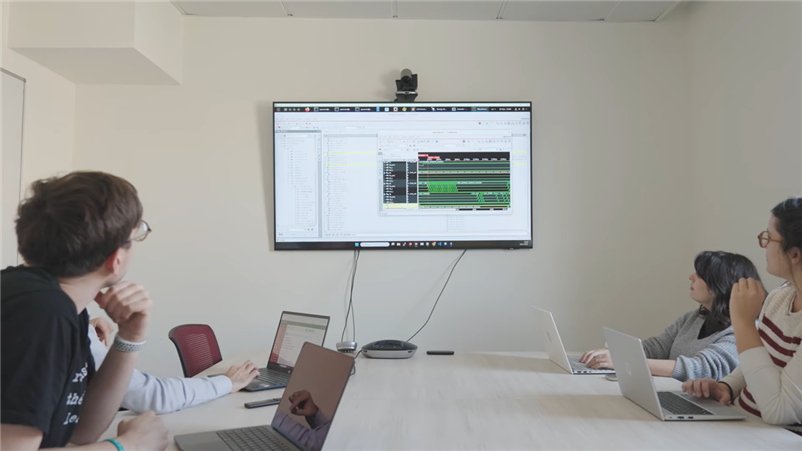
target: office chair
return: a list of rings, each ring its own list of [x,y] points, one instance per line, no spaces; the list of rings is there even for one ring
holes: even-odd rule
[[[210,326],[202,324],[186,324],[177,326],[170,330],[168,334],[169,339],[173,342],[177,350],[183,371],[185,377],[192,377],[209,368],[222,360],[221,354],[215,334]]]

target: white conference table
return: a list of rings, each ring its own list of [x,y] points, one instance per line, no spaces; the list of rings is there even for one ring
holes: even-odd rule
[[[328,450],[418,450],[485,449],[505,450],[550,449],[678,450],[705,449],[802,450],[802,438],[782,428],[768,425],[752,415],[746,421],[662,422],[621,395],[618,384],[598,375],[570,375],[546,358],[545,353],[458,353],[453,356],[428,356],[422,351],[409,360],[373,360],[361,357],[356,361],[357,373],[350,379],[324,448]],[[243,403],[282,396],[284,390],[269,390],[253,393],[239,392],[196,407],[162,416],[170,434],[169,450],[178,450],[172,436],[196,432],[270,424],[276,406],[245,410]],[[269,351],[242,353],[221,362],[202,374],[222,373],[228,366],[250,359],[260,366],[267,362]],[[657,388],[663,390],[679,389],[681,383],[669,378],[655,378]],[[117,422],[133,413],[121,412],[103,438],[115,437]]]

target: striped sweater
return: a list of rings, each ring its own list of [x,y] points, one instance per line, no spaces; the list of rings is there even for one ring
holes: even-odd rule
[[[740,365],[728,376],[721,380],[731,387],[735,396],[734,404],[752,414],[763,418],[765,422],[784,426],[802,436],[802,352],[796,353],[802,342],[802,311],[792,313],[792,306],[796,293],[794,287],[789,285],[781,287],[771,292],[767,298],[758,319],[758,331],[765,347],[749,349],[739,355]]]

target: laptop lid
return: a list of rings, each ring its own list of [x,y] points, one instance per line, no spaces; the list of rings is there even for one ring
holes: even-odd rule
[[[656,389],[642,344],[640,339],[622,333],[604,326],[604,333],[616,372],[619,386],[623,395],[661,420],[665,420],[659,401]]]
[[[304,343],[308,342],[320,346],[324,343],[330,318],[326,316],[284,311],[280,320],[267,366],[268,369],[288,374],[292,372]]]
[[[275,430],[303,451],[320,451],[324,444],[351,373],[354,363],[353,357],[317,346],[310,343],[304,343],[293,372],[271,424]]]
[[[556,325],[551,312],[532,306],[534,311],[537,325],[542,335],[543,342],[549,359],[570,373],[573,373],[570,362],[567,356]]]

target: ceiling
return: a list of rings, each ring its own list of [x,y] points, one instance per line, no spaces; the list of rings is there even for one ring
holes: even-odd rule
[[[260,0],[242,1],[210,0],[173,0],[173,4],[185,15],[221,17],[274,17],[345,19],[412,19],[435,20],[490,20],[543,21],[575,21],[638,22],[661,21],[680,1],[584,1],[562,0],[558,1],[508,0],[487,1],[483,0],[322,0],[315,1],[299,0]]]

